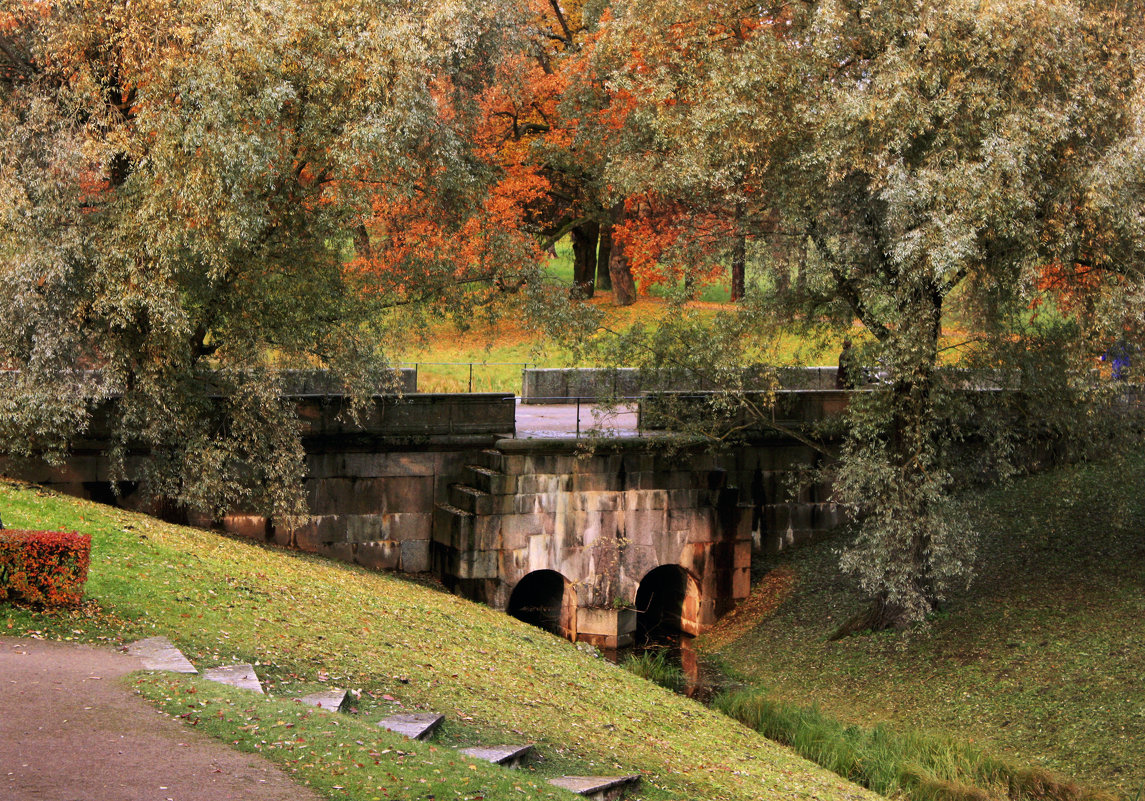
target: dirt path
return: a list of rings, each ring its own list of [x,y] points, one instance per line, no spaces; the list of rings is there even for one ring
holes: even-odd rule
[[[0,801],[316,801],[317,795],[293,783],[270,762],[238,752],[163,715],[133,694],[119,678],[141,667],[137,659],[112,651],[80,645],[0,637]]]

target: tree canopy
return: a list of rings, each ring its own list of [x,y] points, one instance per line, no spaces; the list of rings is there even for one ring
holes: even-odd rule
[[[866,338],[860,357],[886,384],[852,403],[849,427],[834,473],[836,498],[855,513],[859,535],[843,560],[876,599],[877,608],[862,626],[901,624],[929,614],[954,583],[967,577],[974,536],[955,507],[964,431],[952,425],[952,406],[966,380],[939,372],[943,316],[954,310],[972,335],[957,347],[962,365],[1019,370],[1016,385],[1030,393],[1041,379],[1053,378],[1060,390],[1082,388],[1098,353],[1119,339],[1139,336],[1143,272],[1142,111],[1142,7],[1122,2],[818,2],[720,7],[683,0],[619,5],[611,52],[624,64],[614,80],[640,100],[632,119],[647,130],[648,148],[614,154],[629,192],[653,192],[685,202],[706,197],[735,199],[734,227],[751,235],[762,271],[759,325],[835,326]],[[1011,436],[995,450],[992,471],[1002,470],[1023,420],[1010,418]],[[1049,286],[1058,292],[1040,316],[1037,307]],[[1042,413],[1051,417],[1051,394],[1042,393]]]
[[[362,226],[392,208],[431,208],[436,229],[468,237],[464,223],[488,205],[486,188],[497,178],[467,141],[465,118],[447,113],[441,85],[481,82],[489,45],[514,25],[514,9],[495,4],[318,2],[233,4],[210,2],[5,2],[0,10],[0,356],[18,387],[0,397],[0,443],[9,454],[61,451],[88,424],[92,410],[109,400],[115,456],[143,447],[153,454],[145,481],[181,505],[217,510],[245,503],[282,512],[300,510],[301,453],[291,408],[277,396],[272,367],[331,367],[359,394],[385,374],[386,309],[443,298],[474,285],[472,270],[458,274],[452,254],[405,246],[414,229],[383,231],[384,258],[347,259]],[[483,278],[495,276],[505,262],[496,248],[486,248],[476,262]]]

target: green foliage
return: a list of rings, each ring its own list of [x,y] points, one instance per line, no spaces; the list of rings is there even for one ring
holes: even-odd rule
[[[846,560],[876,603],[858,628],[900,626],[922,619],[968,573],[975,535],[949,494],[985,460],[1003,468],[1012,439],[999,437],[999,456],[964,458],[965,429],[955,431],[948,420],[965,417],[959,383],[937,375],[943,319],[953,301],[972,333],[957,351],[966,364],[1020,374],[1015,384],[1041,398],[1049,428],[1067,435],[1092,366],[1094,342],[1140,341],[1139,300],[1145,290],[1141,128],[1140,7],[1118,3],[881,3],[874,7],[832,1],[756,7],[751,13],[684,0],[624,4],[604,51],[630,66],[615,69],[615,83],[639,99],[631,124],[647,134],[638,147],[616,155],[616,181],[628,191],[654,192],[679,199],[723,192],[745,209],[735,222],[766,246],[750,249],[770,275],[757,286],[756,326],[849,332],[857,320],[867,335],[856,354],[869,374],[883,376],[869,398],[850,406],[846,444],[838,454],[836,500],[850,510],[859,533]],[[1059,338],[1030,336],[1028,323],[1050,285],[1067,303],[1073,334]],[[702,347],[696,363],[707,367],[713,354]],[[1027,368],[1044,358],[1059,371]]]
[[[293,407],[277,398],[278,368],[328,366],[358,397],[381,385],[397,309],[449,294],[457,283],[453,264],[418,262],[414,278],[353,268],[345,262],[345,244],[377,204],[403,204],[416,192],[448,192],[453,215],[436,223],[447,231],[481,198],[488,178],[469,156],[461,119],[443,117],[427,77],[469,72],[476,52],[512,17],[495,3],[472,9],[445,1],[389,4],[329,1],[289,5],[101,1],[88,5],[3,3],[0,15],[0,366],[18,369],[0,394],[0,453],[57,457],[93,426],[109,433],[120,468],[114,478],[131,478],[178,505],[212,512],[241,506],[286,515],[302,512],[301,459]],[[127,454],[143,450],[155,457],[127,471]]]

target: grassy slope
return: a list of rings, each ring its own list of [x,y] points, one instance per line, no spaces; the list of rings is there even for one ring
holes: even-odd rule
[[[730,669],[788,702],[817,706],[841,720],[869,725],[880,721],[954,735],[1024,764],[1041,765],[1135,798],[1145,784],[1145,509],[1145,458],[1126,464],[1069,469],[1029,478],[986,495],[978,521],[982,534],[978,578],[971,588],[952,600],[945,615],[925,631],[825,641],[832,628],[859,608],[860,598],[837,572],[831,547],[808,548],[774,560],[774,569],[757,587],[755,605],[728,619],[705,642]]]
[[[201,667],[237,660],[257,662],[274,695],[287,698],[327,683],[363,689],[361,716],[374,721],[393,706],[384,696],[445,712],[448,720],[444,743],[432,747],[399,744],[347,720],[338,743],[312,747],[313,739],[338,727],[283,700],[247,704],[193,680],[168,678],[143,683],[145,695],[226,738],[284,760],[291,769],[340,798],[333,784],[350,787],[341,770],[356,774],[379,761],[387,797],[417,797],[422,780],[439,782],[438,799],[460,769],[448,744],[526,740],[539,743],[544,758],[535,772],[514,777],[513,797],[552,797],[542,778],[562,772],[589,773],[641,772],[646,778],[640,797],[648,799],[833,799],[873,797],[723,717],[499,613],[424,586],[321,559],[291,554],[12,484],[0,483],[0,507],[10,527],[60,528],[93,534],[93,554],[86,609],[54,616],[0,606],[0,633],[68,638],[127,640],[154,634],[167,634]],[[476,782],[494,782],[492,771],[479,764],[471,774]],[[393,762],[395,753],[422,772],[402,773]],[[482,792],[504,798],[491,783]]]

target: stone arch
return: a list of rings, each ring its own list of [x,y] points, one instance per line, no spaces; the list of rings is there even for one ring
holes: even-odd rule
[[[552,570],[537,570],[527,574],[519,580],[512,590],[506,611],[512,616],[529,624],[566,638],[576,640],[577,601],[575,586],[560,573]]]
[[[649,571],[641,580],[637,590],[635,604],[637,613],[636,634],[638,640],[646,640],[657,633],[680,632],[696,636],[699,632],[701,602],[699,581],[687,569],[675,564],[666,564]]]

